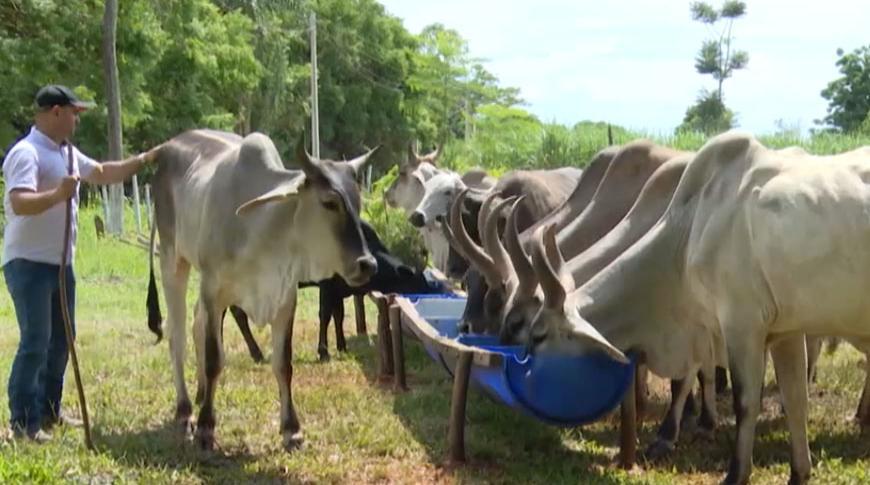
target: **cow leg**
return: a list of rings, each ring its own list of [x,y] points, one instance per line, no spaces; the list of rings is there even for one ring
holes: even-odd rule
[[[728,370],[722,367],[716,366],[715,369],[715,386],[716,394],[724,396],[727,392],[728,382]]]
[[[807,364],[807,379],[809,383],[816,383],[816,367],[821,351],[823,340],[819,337],[806,336]]]
[[[197,375],[197,389],[194,401],[196,405],[202,406],[205,394],[205,355],[204,351],[205,331],[205,312],[202,308],[202,304],[199,299],[194,308],[194,318],[193,329]]]
[[[201,405],[197,422],[196,437],[197,441],[202,448],[208,450],[213,449],[215,444],[214,431],[216,424],[216,419],[214,409],[214,400],[219,376],[222,370],[224,363],[220,325],[220,316],[224,310],[218,306],[215,295],[204,283],[201,288],[199,310],[200,316],[198,320],[202,322],[202,329],[201,352],[203,359],[202,365],[204,380],[204,398]],[[203,274],[203,283],[209,279]]]
[[[190,431],[190,420],[192,413],[192,407],[184,377],[184,366],[186,350],[186,294],[190,268],[189,263],[181,259],[176,260],[174,252],[168,246],[161,252],[160,259],[163,291],[168,311],[166,325],[169,335],[169,346],[172,363],[173,378],[176,391],[176,399],[175,420],[182,428],[186,432]]]
[[[856,411],[855,418],[858,423],[861,427],[862,431],[866,431],[870,430],[870,360],[864,361],[865,375],[865,383],[861,395],[858,407]],[[865,358],[870,359],[870,355],[865,352]]]
[[[702,369],[699,373],[699,380],[701,381],[702,399],[701,413],[699,418],[697,434],[702,438],[711,441],[713,440],[717,419],[716,399],[717,391],[717,386],[719,381],[716,377],[718,370],[723,369],[710,363],[703,365]]]
[[[288,308],[280,313],[279,319],[272,323],[272,368],[278,384],[281,406],[280,413],[281,421],[280,428],[282,435],[282,443],[287,452],[302,445],[303,439],[300,425],[292,399],[292,336],[297,294],[295,292],[289,297]]]
[[[334,308],[333,318],[335,327],[336,339],[336,344],[338,352],[347,352],[347,346],[343,329],[343,323],[345,315],[344,306],[344,298],[336,298]]]
[[[752,468],[752,457],[757,419],[761,406],[761,393],[763,384],[765,360],[764,335],[759,333],[747,333],[742,325],[727,335],[725,340],[727,347],[736,421],[737,437],[724,484],[748,484]],[[730,328],[726,322],[722,327]]]
[[[790,485],[795,485],[807,483],[810,476],[812,467],[807,435],[807,363],[805,340],[803,336],[787,338],[773,345],[770,350],[785,409],[792,447]]]
[[[671,380],[671,393],[672,399],[665,418],[659,428],[656,441],[648,448],[646,454],[648,458],[653,460],[661,458],[670,454],[675,448],[679,434],[682,416],[687,397],[691,392],[693,388],[695,376],[698,372],[697,368],[692,368],[689,373],[686,379]]]
[[[235,319],[247,346],[251,357],[256,363],[264,363],[264,357],[251,331],[247,314],[240,308],[236,306],[230,306],[230,311]]]
[[[318,354],[321,362],[329,361],[330,358],[328,350],[328,328],[329,322],[332,317],[332,300],[325,289],[321,286],[319,293],[319,314],[320,322],[318,346]]]

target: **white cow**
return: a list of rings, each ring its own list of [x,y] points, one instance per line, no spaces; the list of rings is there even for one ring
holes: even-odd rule
[[[653,372],[670,378],[688,374],[695,362],[716,353],[723,336],[732,377],[738,435],[725,483],[747,483],[751,472],[753,443],[764,375],[765,350],[769,346],[783,398],[791,440],[791,483],[806,483],[812,468],[806,432],[807,408],[806,352],[804,335],[837,335],[864,342],[870,341],[870,304],[864,293],[870,282],[870,253],[864,244],[870,237],[870,156],[863,150],[828,157],[792,156],[767,149],[749,135],[731,132],[712,138],[697,154],[685,173],[664,216],[642,239],[576,291],[558,279],[561,258],[544,236],[534,247],[533,258],[547,300],[531,329],[531,345],[535,352],[586,352],[596,348],[624,361],[623,351],[637,351]]]
[[[206,130],[193,130],[167,141],[158,151],[154,180],[155,226],[160,238],[160,260],[163,288],[169,314],[167,322],[176,391],[176,419],[187,428],[192,412],[184,376],[186,306],[185,295],[191,266],[201,274],[194,326],[198,374],[204,397],[197,422],[196,439],[204,449],[214,447],[214,401],[218,378],[223,366],[221,317],[231,304],[243,309],[255,322],[272,324],[272,367],[278,383],[281,404],[280,425],[285,449],[296,448],[303,440],[291,393],[292,368],[291,361],[292,334],[298,282],[323,280],[337,274],[353,286],[365,284],[378,268],[368,249],[359,224],[360,197],[354,178],[372,152],[349,162],[335,162],[312,159],[300,150],[297,157],[302,170],[286,170],[272,141],[258,132],[242,138],[235,134]],[[149,327],[161,336],[159,306],[152,262],[148,295]]]

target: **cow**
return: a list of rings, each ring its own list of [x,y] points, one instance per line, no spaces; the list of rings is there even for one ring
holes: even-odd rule
[[[516,170],[505,174],[489,192],[470,190],[462,206],[463,218],[472,228],[476,227],[483,199],[490,193],[495,193],[501,198],[524,195],[525,199],[520,216],[521,224],[528,225],[543,218],[564,203],[575,189],[583,171],[572,167],[550,170]],[[409,221],[417,227],[426,227],[446,221],[446,216],[450,205],[458,193],[468,187],[462,181],[449,174],[439,174],[426,182],[424,196],[414,213],[410,216]],[[446,274],[455,279],[461,279],[468,268],[468,261],[456,250],[451,247],[447,257]],[[477,234],[477,230],[472,229],[472,234]]]
[[[399,171],[396,178],[385,192],[385,201],[389,206],[402,209],[405,213],[406,217],[411,215],[422,199],[426,181],[438,174],[449,173],[456,173],[438,169],[436,164],[441,152],[441,147],[436,147],[435,151],[423,156],[419,155],[413,148],[409,148],[408,158],[406,162],[399,164]],[[435,267],[446,273],[449,247],[437,225],[434,224],[418,228]],[[463,184],[483,191],[489,190],[496,182],[481,169],[473,169],[461,176],[457,175]]]
[[[737,437],[724,483],[747,483],[751,474],[753,445],[764,374],[765,352],[769,347],[784,404],[791,443],[791,484],[807,483],[812,467],[807,438],[807,369],[805,335],[839,335],[865,344],[870,338],[870,314],[864,290],[870,283],[870,252],[863,249],[870,235],[870,152],[859,150],[825,157],[791,156],[767,149],[751,135],[732,131],[712,138],[700,150],[686,170],[663,217],[639,241],[581,287],[574,289],[558,278],[564,268],[552,235],[543,231],[533,249],[533,261],[546,299],[530,330],[530,352],[583,353],[599,349],[624,362],[629,351],[639,354],[655,374],[675,378],[687,376],[698,361],[725,349],[731,374]]]
[[[303,436],[291,395],[292,367],[292,331],[299,281],[319,281],[338,274],[352,285],[365,285],[378,269],[363,236],[359,220],[360,195],[351,173],[358,173],[371,155],[371,151],[348,162],[333,162],[309,157],[300,141],[297,147],[297,162],[302,170],[286,169],[273,142],[265,134],[253,133],[245,137],[212,130],[189,130],[164,143],[157,151],[154,180],[155,223],[151,233],[151,267],[147,301],[150,329],[162,337],[153,264],[154,233],[159,233],[162,284],[168,309],[167,325],[176,391],[175,420],[189,430],[192,408],[184,379],[186,288],[191,266],[201,274],[194,321],[198,379],[204,394],[194,432],[197,443],[204,449],[213,449],[216,420],[214,402],[218,378],[223,366],[221,319],[226,308],[236,304],[257,323],[270,323],[272,331],[272,368],[278,383],[280,399],[280,428],[284,449],[291,450],[302,444]]]
[[[344,299],[353,295],[365,295],[372,291],[378,291],[384,293],[408,293],[421,294],[440,293],[445,291],[444,285],[424,272],[408,266],[391,254],[384,245],[371,225],[365,221],[361,220],[362,231],[366,242],[377,263],[377,271],[366,284],[359,286],[351,286],[338,275],[318,282],[301,282],[299,288],[319,287],[319,338],[317,350],[321,361],[329,360],[327,332],[330,320],[334,320],[336,337],[336,348],[340,351],[347,351],[343,329],[344,313]],[[263,360],[262,353],[252,335],[246,314],[239,307],[231,306],[231,312],[245,340],[251,357],[258,362]]]
[[[529,225],[518,224],[522,243],[527,251],[535,229],[555,224],[560,238],[559,244],[568,259],[582,252],[610,231],[625,215],[633,204],[647,180],[658,167],[682,152],[656,145],[648,140],[636,140],[620,147],[611,147],[597,154],[594,161],[584,173],[575,190],[568,200],[578,199],[566,206],[574,210],[561,208]],[[452,211],[450,223],[451,233],[456,240],[454,245],[482,275],[483,284],[478,286],[482,291],[468,293],[468,303],[459,324],[463,331],[498,334],[500,330],[500,317],[510,291],[514,290],[509,268],[494,265],[490,256],[467,236],[467,232],[458,211]]]
[[[565,268],[574,286],[579,287],[606,266],[645,234],[659,219],[668,205],[685,169],[692,157],[693,153],[681,153],[661,165],[648,179],[632,207],[621,221],[609,232],[589,248],[568,262]],[[487,239],[495,241],[496,251],[505,252],[512,263],[513,272],[511,276],[516,282],[499,317],[501,328],[500,340],[506,344],[523,345],[528,343],[528,331],[529,325],[542,306],[543,296],[532,265],[520,241],[515,214],[512,209],[505,230],[505,248],[501,248],[501,243],[489,227]],[[679,401],[673,400],[659,428],[657,439],[649,446],[646,456],[650,459],[659,458],[673,451],[679,434],[683,412],[690,415],[695,413],[695,404],[690,393],[682,410],[675,409]],[[716,423],[716,411],[713,386],[715,375],[702,372],[698,375],[702,390],[702,404],[699,422],[699,435],[712,438]],[[671,382],[672,396],[679,396],[683,386],[692,386],[693,379],[676,379]]]

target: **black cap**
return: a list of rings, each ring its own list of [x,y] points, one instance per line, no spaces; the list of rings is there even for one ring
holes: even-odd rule
[[[38,107],[43,108],[50,108],[54,106],[64,106],[71,105],[80,109],[87,109],[95,107],[95,103],[91,102],[82,101],[67,87],[60,85],[48,85],[43,87],[37,92],[35,100]]]

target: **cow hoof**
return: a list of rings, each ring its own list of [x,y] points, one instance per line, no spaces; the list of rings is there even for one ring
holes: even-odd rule
[[[189,401],[185,401],[178,404],[176,408],[174,420],[178,429],[185,435],[191,434],[193,430],[192,413],[192,407]]]
[[[300,448],[303,444],[304,440],[302,432],[298,431],[299,432],[292,433],[288,432],[283,434],[283,446],[286,452],[290,452]]]
[[[319,351],[319,361],[324,363],[330,361],[330,356],[328,352],[326,351]]]
[[[215,445],[214,430],[206,428],[198,428],[196,431],[196,441],[201,450],[206,451],[212,451],[215,449]]]
[[[664,440],[659,439],[647,448],[645,455],[647,460],[654,461],[666,458],[672,454],[675,449],[675,444]]]

